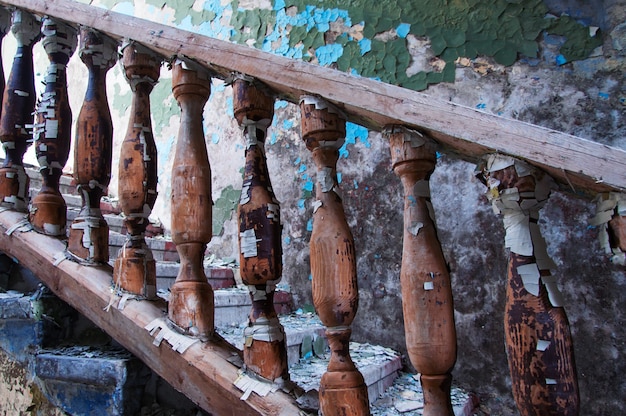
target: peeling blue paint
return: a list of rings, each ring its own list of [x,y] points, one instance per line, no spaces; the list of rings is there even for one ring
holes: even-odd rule
[[[306,171],[307,168],[305,164],[301,164],[298,170],[298,173],[302,173],[302,172]]]
[[[276,143],[277,141],[277,133],[273,131],[270,137],[270,145],[272,145]]]
[[[305,201],[304,199],[300,199],[297,201],[297,205],[299,209],[304,210],[305,208]]]
[[[288,102],[284,100],[277,100],[274,105],[274,109],[277,110],[277,109],[286,108],[288,104]]]
[[[360,51],[361,55],[365,55],[367,52],[371,51],[371,40],[367,38],[363,38],[358,42],[360,49]]]
[[[565,65],[563,64],[567,63],[567,59],[561,54],[560,54],[556,56],[555,61],[558,66]]]
[[[293,120],[287,119],[283,121],[283,127],[286,131],[287,130],[292,128],[294,124]]]
[[[337,182],[339,185],[342,181],[342,176],[341,172],[338,172],[336,173],[337,177]]]
[[[307,231],[312,231],[313,229],[313,220],[312,218],[308,220],[307,225]]]
[[[358,189],[359,187],[358,183],[356,179],[354,179],[353,182],[354,189]]]
[[[609,93],[603,92],[599,92],[598,95],[599,98],[604,100],[608,100],[610,97]]]
[[[306,191],[312,192],[314,188],[314,183],[310,180],[304,183],[303,189]]]
[[[320,47],[316,49],[315,54],[318,60],[320,65],[327,66],[331,64],[336,62],[343,53],[343,46],[340,44],[328,44]]]
[[[233,97],[227,97],[226,101],[227,113],[229,116],[234,117],[234,110],[233,101]]]
[[[292,239],[288,236],[286,236],[283,240],[284,244],[288,245],[289,243],[290,245],[291,240]]]
[[[212,135],[212,136],[211,140],[213,144],[218,144],[220,139],[219,135],[218,134],[214,132]]]
[[[396,28],[396,32],[397,34],[400,38],[406,38],[410,30],[411,25],[406,23],[402,23]]]

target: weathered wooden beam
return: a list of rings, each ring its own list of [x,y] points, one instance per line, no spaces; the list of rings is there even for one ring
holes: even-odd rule
[[[447,149],[466,159],[473,160],[488,152],[498,152],[521,158],[549,173],[569,190],[590,193],[626,189],[626,151],[560,132],[523,122],[485,113],[453,103],[435,99],[425,94],[307,63],[275,55],[245,46],[210,38],[169,26],[143,20],[95,7],[67,0],[2,0],[2,3],[16,6],[41,14],[63,19],[70,15],[74,22],[106,32],[119,39],[127,37],[144,44],[166,56],[184,55],[205,63],[225,77],[233,71],[249,75],[265,83],[285,98],[295,102],[304,94],[318,95],[340,107],[347,113],[349,120],[377,130],[388,124],[402,124],[425,131]]]
[[[262,398],[254,394],[245,401],[240,400],[241,393],[232,383],[238,377],[237,367],[226,360],[240,353],[217,336],[210,342],[193,344],[181,355],[164,342],[159,346],[153,345],[154,339],[144,327],[151,322],[166,315],[166,306],[164,301],[129,301],[122,311],[114,307],[104,311],[111,299],[111,268],[107,266],[88,267],[69,261],[63,261],[55,266],[55,256],[62,254],[65,248],[64,243],[52,237],[32,232],[22,233],[18,231],[9,236],[4,232],[24,219],[23,214],[7,210],[0,213],[0,251],[12,256],[41,279],[54,293],[100,327],[172,385],[176,389],[182,392],[201,408],[215,415],[279,415],[290,416],[299,414],[299,410],[291,397],[279,391]]]

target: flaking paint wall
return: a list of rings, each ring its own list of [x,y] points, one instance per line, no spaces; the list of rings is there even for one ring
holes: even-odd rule
[[[563,131],[626,149],[626,87],[624,83],[626,44],[625,0],[585,2],[574,0],[475,0],[434,1],[365,0],[312,2],[284,0],[179,0],[143,1],[93,0],[93,4],[230,41],[240,42],[274,53],[421,90],[436,98]],[[454,373],[455,381],[478,393],[492,414],[514,414],[503,344],[502,320],[506,271],[502,224],[485,201],[482,186],[473,177],[474,165],[442,153],[431,185],[440,238],[451,270],[460,356]],[[586,223],[593,214],[593,204],[576,196],[576,189],[556,192],[542,212],[541,227],[547,239],[549,252],[559,267],[555,272],[565,297],[575,343],[582,398],[582,415],[624,414],[626,384],[620,375],[626,372],[624,314],[626,275],[623,268],[607,263],[596,241],[597,231]],[[355,237],[360,291],[360,309],[354,324],[354,339],[404,349],[399,281],[402,231],[402,203],[400,183],[390,170],[388,146],[377,133],[349,123],[338,167],[347,218]],[[281,204],[284,227],[284,280],[300,305],[311,303],[308,256],[315,168],[300,138],[298,109],[293,105],[278,100],[266,147],[274,189]],[[214,238],[208,249],[218,257],[238,257],[235,215],[244,157],[242,134],[233,118],[231,89],[216,79],[204,115],[205,136],[213,173]],[[171,74],[164,67],[160,81],[151,96],[154,129],[159,153],[159,196],[152,216],[169,229],[170,175],[180,112],[170,92]],[[131,94],[117,66],[108,75],[108,93],[114,120],[116,156],[126,128]],[[84,65],[74,56],[70,65],[70,101],[76,119],[86,86]],[[36,47],[36,68],[39,92],[48,62],[40,47]],[[14,48],[9,35],[2,48],[7,75]],[[117,194],[116,160],[109,194]],[[32,149],[27,160],[36,165]]]

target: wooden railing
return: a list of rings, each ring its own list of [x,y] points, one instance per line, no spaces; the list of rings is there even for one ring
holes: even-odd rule
[[[404,186],[404,243],[401,279],[407,349],[412,363],[421,374],[427,415],[453,415],[450,399],[451,373],[457,358],[451,281],[436,231],[428,181],[435,166],[435,150],[448,151],[471,161],[496,152],[485,160],[481,173],[496,211],[503,215],[510,255],[507,300],[507,348],[515,398],[522,414],[578,414],[578,391],[569,326],[549,269],[553,268],[537,225],[538,212],[548,196],[550,175],[567,188],[588,194],[626,190],[626,152],[573,136],[438,101],[416,92],[266,53],[66,0],[3,0],[14,7],[12,26],[19,46],[3,97],[0,136],[8,158],[0,171],[1,225],[8,231],[18,230],[28,205],[28,182],[21,161],[33,133],[45,186],[30,206],[30,222],[39,233],[3,233],[0,248],[33,270],[60,297],[78,309],[203,408],[216,414],[298,414],[294,399],[280,390],[264,398],[254,395],[242,402],[234,385],[238,370],[228,361],[234,350],[213,333],[213,293],[201,266],[204,251],[211,238],[211,173],[202,128],[202,110],[210,94],[210,77],[229,78],[235,91],[235,115],[245,135],[246,149],[243,190],[238,212],[241,273],[253,299],[243,356],[249,375],[276,388],[288,384],[284,332],[272,306],[273,289],[281,277],[282,260],[280,213],[271,186],[263,148],[276,96],[300,104],[303,139],[318,170],[311,251],[314,302],[332,348],[330,362],[320,388],[320,408],[325,415],[369,415],[367,392],[362,377],[350,359],[349,341],[358,303],[355,247],[337,188],[336,163],[348,119],[382,131],[390,145],[393,168]],[[149,97],[163,59],[172,60],[172,91],[182,111],[172,176],[172,236],[182,261],[168,305],[155,298],[155,266],[143,236],[156,198],[156,151],[151,125]],[[134,99],[120,156],[120,203],[125,215],[129,238],[112,271],[108,265],[108,230],[98,205],[111,176],[111,122],[103,77],[116,60],[115,47],[123,40],[122,63]],[[64,68],[76,47],[77,25],[81,25],[79,54],[89,71],[88,90],[78,118],[73,172],[84,202],[81,212],[70,228],[66,247],[65,206],[59,198],[58,178],[68,157],[70,112]],[[41,38],[50,59],[46,89],[36,110],[33,84],[32,47]],[[623,235],[621,215],[605,209],[612,235]],[[614,250],[625,250],[619,237],[609,244]],[[124,307],[119,300],[130,296],[140,300]],[[110,285],[114,285],[117,298],[111,299]],[[31,13],[46,17],[42,25]]]

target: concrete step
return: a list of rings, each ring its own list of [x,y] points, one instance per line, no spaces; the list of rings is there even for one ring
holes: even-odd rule
[[[34,372],[38,386],[51,403],[68,414],[77,415],[101,415],[105,413],[114,416],[133,415],[138,413],[142,406],[141,400],[145,386],[150,376],[150,370],[140,361],[125,350],[118,348],[72,346],[40,351],[35,358]]]

